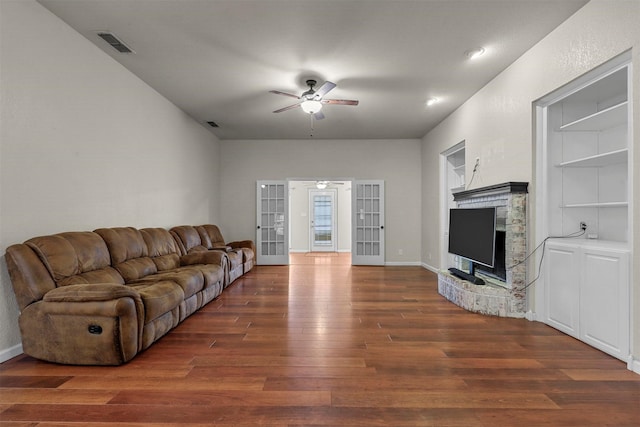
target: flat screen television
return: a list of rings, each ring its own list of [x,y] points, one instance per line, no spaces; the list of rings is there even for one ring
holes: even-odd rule
[[[471,269],[470,274],[474,275],[473,266],[474,263],[490,267],[494,267],[496,234],[496,207],[489,208],[459,208],[450,210],[449,227],[449,252],[471,261]]]

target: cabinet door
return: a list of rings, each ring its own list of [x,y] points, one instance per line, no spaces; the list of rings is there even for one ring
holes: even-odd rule
[[[628,276],[629,260],[628,253],[590,248],[582,248],[582,263],[584,274],[580,292],[580,339],[597,348],[620,359],[625,360],[629,352],[629,283]]]
[[[549,242],[546,249],[547,264],[546,275],[546,323],[551,326],[565,333],[577,338],[579,334],[579,293],[580,285],[579,252],[576,247]]]

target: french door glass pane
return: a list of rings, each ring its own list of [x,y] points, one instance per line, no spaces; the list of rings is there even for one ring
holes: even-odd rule
[[[285,250],[284,243],[284,216],[285,212],[284,189],[284,185],[280,184],[265,184],[261,190],[262,224],[261,222],[263,243],[262,246],[262,255],[283,255]]]
[[[332,225],[333,221],[332,218],[333,206],[331,196],[323,195],[316,195],[313,202],[314,216],[314,245],[325,245],[329,246],[332,245]]]

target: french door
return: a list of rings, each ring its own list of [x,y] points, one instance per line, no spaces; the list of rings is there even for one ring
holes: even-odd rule
[[[257,263],[261,265],[285,265],[289,263],[288,222],[288,186],[286,181],[257,181],[257,218],[256,222],[257,226],[256,242],[257,256]]]
[[[385,261],[384,204],[384,180],[364,180],[362,181],[354,181],[352,188],[352,265],[384,265]]]
[[[310,204],[309,210],[310,214],[310,250],[313,252],[331,252],[336,251],[337,244],[336,239],[336,190],[310,190],[309,194]]]

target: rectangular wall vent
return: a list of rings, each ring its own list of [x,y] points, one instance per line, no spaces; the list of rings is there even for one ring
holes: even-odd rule
[[[219,126],[218,124],[212,121],[207,121],[207,125],[208,123],[211,127],[218,128]]]
[[[106,32],[98,32],[97,35],[110,44],[113,48],[122,53],[136,53],[126,45],[120,40],[112,33]]]

